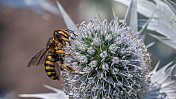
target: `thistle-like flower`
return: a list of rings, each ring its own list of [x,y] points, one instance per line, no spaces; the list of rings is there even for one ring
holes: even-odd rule
[[[129,98],[138,99],[143,97],[145,89],[148,85],[148,78],[145,77],[148,72],[148,68],[150,63],[150,59],[149,54],[146,49],[144,44],[139,40],[138,34],[133,32],[132,29],[124,24],[119,24],[118,19],[113,20],[109,23],[104,19],[96,17],[88,21],[85,21],[79,25],[80,34],[77,38],[77,40],[73,41],[71,48],[72,50],[69,49],[70,53],[74,53],[77,55],[72,57],[70,56],[66,57],[65,62],[68,65],[83,71],[83,74],[74,74],[67,71],[63,72],[63,76],[65,83],[65,92],[75,99],[115,99],[119,98],[122,99]]]

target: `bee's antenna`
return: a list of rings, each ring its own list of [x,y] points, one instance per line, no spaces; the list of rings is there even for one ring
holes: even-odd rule
[[[75,32],[69,29],[67,29],[65,30],[75,35],[75,36],[79,36],[78,35],[74,33]]]

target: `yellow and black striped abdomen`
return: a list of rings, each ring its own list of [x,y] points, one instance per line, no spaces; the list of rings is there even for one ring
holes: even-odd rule
[[[48,55],[46,59],[44,64],[45,68],[45,70],[47,74],[51,79],[56,80],[58,79],[58,77],[56,73],[55,67],[55,63],[56,61],[54,57],[52,55]]]

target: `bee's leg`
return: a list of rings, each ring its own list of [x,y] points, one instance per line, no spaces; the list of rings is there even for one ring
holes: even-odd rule
[[[73,32],[75,31],[73,31],[68,29],[64,30],[67,31],[75,35],[75,36],[79,36]]]
[[[75,72],[76,70],[71,67],[68,66],[64,64],[64,59],[62,58],[60,58],[61,65],[66,69],[71,72]]]
[[[76,40],[78,39],[71,37],[71,39]]]
[[[60,58],[62,59],[60,60],[63,67],[69,71],[75,73],[79,74],[83,74],[85,72],[81,72],[71,67],[64,64],[64,59]]]
[[[74,54],[69,53],[71,54],[69,54],[62,50],[57,50],[56,53],[59,54],[63,54],[73,56],[77,56]]]
[[[61,39],[69,43],[69,46],[71,46],[71,43],[69,39],[62,37]]]
[[[71,67],[64,64],[62,64],[63,67],[69,71],[72,72],[80,74],[82,73],[77,70]]]

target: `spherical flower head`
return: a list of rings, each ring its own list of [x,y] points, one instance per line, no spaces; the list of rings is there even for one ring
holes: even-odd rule
[[[105,20],[100,17],[98,18],[94,18],[88,21],[83,22],[79,26],[80,33],[81,35],[77,37],[77,40],[72,40],[71,53],[76,53],[76,56],[66,56],[66,60],[68,59],[72,61],[66,61],[66,63],[84,73],[82,74],[77,74],[66,71],[63,71],[63,76],[65,83],[65,92],[71,96],[75,99],[118,99],[116,98],[124,99],[128,98],[137,99],[142,98],[145,90],[146,86],[148,86],[148,82],[145,75],[147,74],[150,62],[150,58],[148,53],[144,45],[140,40],[137,33],[134,33],[130,27],[124,25],[119,23],[117,18],[113,20],[109,23]]]

